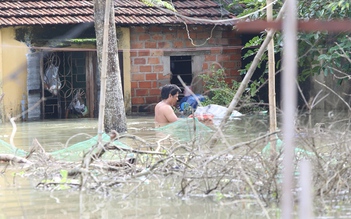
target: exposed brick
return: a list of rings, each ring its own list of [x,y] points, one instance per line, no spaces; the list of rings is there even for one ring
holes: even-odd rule
[[[164,66],[162,65],[153,65],[153,72],[157,73],[165,71],[164,70]]]
[[[182,48],[184,46],[183,41],[175,41],[177,42],[173,42],[173,47],[176,48]]]
[[[152,56],[163,56],[164,52],[163,54],[163,50],[152,50],[150,54]]]
[[[223,38],[230,38],[237,37],[238,35],[236,31],[234,30],[223,30],[222,35]]]
[[[191,48],[195,46],[191,41],[187,39],[185,42],[185,47],[190,48]]]
[[[147,103],[151,103],[149,104],[154,103],[158,103],[159,101],[159,97],[155,96],[147,96],[149,97],[145,97],[145,102]]]
[[[237,61],[232,61],[235,63],[236,69],[240,69],[241,67],[241,61],[239,60]]]
[[[156,34],[152,36],[152,39],[155,40],[163,40],[164,36],[165,35],[160,34]]]
[[[157,33],[162,32],[163,27],[155,26],[150,26],[149,31],[152,32],[156,32]]]
[[[151,82],[149,81],[139,81],[139,88],[151,88],[152,86],[151,87]]]
[[[144,97],[132,97],[132,102],[133,106],[135,104],[144,104],[145,102]]]
[[[146,80],[149,80],[147,81],[152,80],[157,80],[157,74],[155,73],[150,73],[145,75]]]
[[[145,79],[145,74],[143,73],[133,73],[131,77],[131,80],[134,81],[144,81]]]
[[[140,42],[141,41],[150,40],[150,35],[148,34],[140,34],[139,37]]]
[[[131,48],[134,49],[143,49],[144,47],[144,43],[143,42],[135,41],[136,42],[131,42]]]
[[[209,67],[208,68],[208,63],[204,62],[203,61],[202,69],[208,69]]]
[[[223,53],[225,54],[236,53],[236,52],[241,50],[234,48],[223,48]]]
[[[170,40],[168,41],[173,40],[174,40],[175,36],[175,34],[173,33],[169,33],[165,34],[165,40]]]
[[[216,56],[212,55],[206,55],[205,57],[205,61],[216,61]]]
[[[130,56],[132,57],[136,57],[137,55],[137,51],[132,51],[134,50],[130,51]]]
[[[233,38],[228,40],[229,45],[241,45],[241,39],[239,38]]]
[[[196,30],[200,32],[203,31],[210,31],[211,29],[210,28],[206,28],[202,26],[196,26]]]
[[[229,40],[225,38],[222,38],[217,40],[218,44],[223,45],[221,46],[229,45]]]
[[[132,81],[131,83],[131,87],[132,89],[137,88],[138,88],[138,82],[136,81]]]
[[[149,90],[149,94],[152,95],[160,95],[161,92],[160,89],[156,88],[152,88]]]
[[[139,65],[132,65],[131,68],[131,72],[134,73],[138,73],[139,71]]]
[[[157,81],[152,81],[151,86],[151,88],[157,88],[158,86],[158,85]]]
[[[138,40],[138,35],[134,34],[133,33],[130,37],[130,41],[133,42],[134,40],[134,42]]]
[[[170,74],[163,75],[165,74],[161,73],[158,73],[158,80],[166,79],[170,79]]]
[[[158,48],[161,48],[159,49],[164,48],[171,48],[171,44],[168,42],[158,42]]]
[[[157,57],[151,57],[149,58],[148,59],[148,64],[159,64],[160,62],[159,58]]]
[[[145,42],[145,48],[157,48],[157,43],[155,42]]]
[[[134,64],[146,64],[146,59],[144,58],[134,58],[133,62],[134,60]]]
[[[218,62],[229,61],[230,60],[230,56],[228,55],[218,55],[217,60]]]
[[[139,71],[142,72],[151,72],[152,68],[152,66],[148,65],[143,65],[139,67]]]
[[[188,37],[187,33],[186,36],[185,34],[183,38],[189,40],[190,42],[189,35],[192,40],[193,38],[193,40],[197,38],[197,33],[195,32],[190,32]]]
[[[145,29],[141,26],[136,26],[131,29],[133,31],[131,32],[135,32],[144,33],[145,31]]]
[[[237,76],[241,77],[240,72],[239,71],[234,69],[230,69],[230,75],[234,77],[238,77]]]
[[[232,84],[233,79],[227,77],[223,80],[228,84]]]
[[[234,60],[232,61],[237,60],[241,60],[241,54],[231,54],[230,56],[230,60]]]
[[[135,92],[136,96],[148,96],[149,94],[149,89],[136,89]]]
[[[211,38],[207,41],[208,43],[208,44],[212,45],[216,45],[217,44],[217,40],[215,38]]]
[[[144,56],[149,56],[150,54],[150,50],[140,50],[139,49],[138,54],[139,57]]]
[[[210,49],[211,53],[212,54],[221,54],[222,52],[222,48],[212,48]]]
[[[234,68],[235,67],[235,63],[233,61],[229,61],[227,62],[223,62],[223,64],[222,64],[224,68]]]
[[[206,39],[210,37],[211,37],[211,33],[209,32],[203,33],[205,32],[199,32],[201,33],[196,33],[196,38],[199,39]]]

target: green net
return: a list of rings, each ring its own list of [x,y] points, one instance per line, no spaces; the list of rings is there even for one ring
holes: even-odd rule
[[[155,128],[156,132],[165,136],[169,135],[178,140],[184,142],[188,142],[208,140],[211,135],[209,134],[213,132],[213,130],[196,119],[185,118],[187,119],[179,119],[178,121],[159,128]],[[68,161],[81,161],[88,152],[94,147],[93,153],[99,150],[98,145],[98,134],[96,136],[84,141],[79,142],[62,149],[47,153],[57,160]],[[106,160],[123,160],[129,158],[134,157],[134,154],[127,151],[119,150],[107,150],[99,159]],[[23,157],[27,156],[29,153],[21,149],[17,148],[6,142],[0,139],[0,154],[9,154],[18,156]],[[110,144],[126,149],[132,149],[129,146],[119,141],[115,141]],[[110,136],[104,133],[102,136],[102,146],[110,141]]]
[[[98,146],[97,148],[98,142],[98,135],[92,138],[72,145],[66,148],[51,152],[49,154],[58,160],[75,161],[81,161],[87,152],[88,152],[94,147],[93,153],[99,150]],[[132,154],[117,150],[107,150],[100,159],[107,160],[121,160],[134,155]],[[111,142],[111,143],[118,147],[126,149],[130,149],[130,147],[118,141]],[[102,133],[102,143],[103,145],[109,142],[110,140],[110,136],[104,133],[103,135]]]
[[[179,140],[180,141],[186,142],[197,141],[204,141],[208,140],[211,136],[211,133],[213,133],[213,130],[209,127],[202,123],[196,118],[182,118],[175,122],[162,127],[156,128],[156,131],[163,134],[168,134],[173,137]]]
[[[19,149],[4,141],[0,139],[0,154],[9,154],[18,156],[23,157],[25,157],[27,154],[28,153],[23,150]]]
[[[67,161],[81,161],[87,152],[94,148],[93,153],[100,149],[97,147],[98,143],[98,134],[97,136],[81,142],[72,145],[66,148],[51,152],[47,153],[58,160]],[[28,155],[28,152],[17,148],[6,142],[0,139],[0,154],[8,154],[15,155],[20,157],[24,157]],[[133,154],[129,153],[119,150],[107,150],[100,159],[107,160],[122,160],[128,158],[133,157]],[[118,141],[110,142],[118,147],[126,149],[130,149],[130,147]],[[110,136],[104,133],[102,136],[102,144],[104,145],[110,141]]]

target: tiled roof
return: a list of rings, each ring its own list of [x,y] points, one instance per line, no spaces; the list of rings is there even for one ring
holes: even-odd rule
[[[201,24],[206,25],[213,24],[212,20],[228,19],[231,15],[212,0],[174,0],[172,1],[177,11],[177,15],[169,10],[152,7],[147,6],[138,0],[115,0],[115,18],[116,24],[122,26],[129,25],[169,24],[180,24],[184,21],[189,24]],[[93,0],[16,0],[0,0],[0,26],[48,25],[55,24],[70,24],[89,23],[93,22]],[[215,24],[222,25],[234,25],[234,21],[219,22]],[[182,16],[196,18],[196,20],[190,19]]]

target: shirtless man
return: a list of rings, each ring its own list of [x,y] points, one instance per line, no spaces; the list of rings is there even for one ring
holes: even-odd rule
[[[178,120],[178,118],[174,112],[173,108],[171,107],[173,106],[177,103],[178,99],[179,92],[181,92],[181,89],[176,85],[172,84],[168,84],[168,85],[163,86],[161,90],[161,99],[162,99],[155,107],[155,117],[156,127],[158,127],[174,122]]]

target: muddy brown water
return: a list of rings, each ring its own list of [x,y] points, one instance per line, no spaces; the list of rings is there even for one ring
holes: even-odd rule
[[[124,193],[129,195],[124,198],[113,198],[114,194],[106,197],[87,191],[82,192],[73,190],[68,191],[64,190],[49,191],[35,188],[38,182],[21,176],[18,170],[8,168],[5,173],[0,174],[0,219],[11,218],[197,218],[201,219],[206,218],[265,218],[263,211],[255,204],[244,201],[235,201],[224,199],[217,200],[216,196],[186,197],[178,196],[176,186],[161,180],[159,183],[144,181],[134,191],[130,190],[136,187],[125,186]],[[98,124],[96,119],[72,119],[70,120],[62,120],[23,122],[17,123],[17,130],[14,141],[16,147],[27,151],[35,137],[47,151],[54,151],[65,147],[68,139],[76,135],[68,144],[71,144],[88,139],[87,135],[96,136]],[[268,118],[260,117],[254,118],[232,121],[232,138],[239,139],[247,138],[253,133],[265,133],[268,128],[267,124]],[[155,133],[152,129],[154,125],[152,117],[128,117],[128,133],[138,135],[146,140],[155,141]],[[10,123],[0,124],[0,138],[8,143],[13,129]],[[280,218],[279,209],[269,209],[271,218]],[[334,216],[325,216],[320,218],[334,218]],[[5,164],[0,164],[1,171]]]

